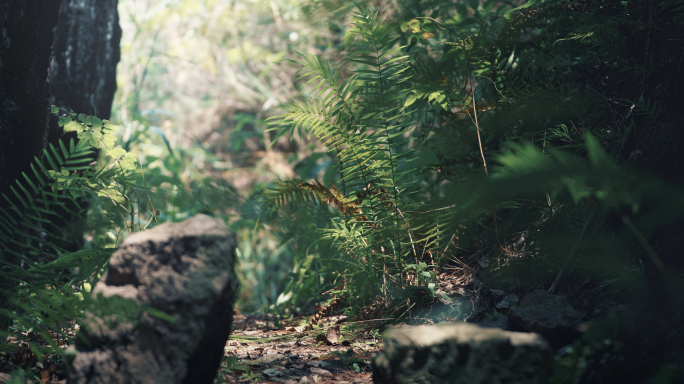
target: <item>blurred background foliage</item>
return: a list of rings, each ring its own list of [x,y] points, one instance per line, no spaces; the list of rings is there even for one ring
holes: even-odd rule
[[[313,153],[313,139],[296,137],[292,142],[284,138],[273,144],[265,121],[279,105],[300,94],[304,84],[296,80],[295,68],[275,62],[293,57],[296,51],[313,52],[341,61],[345,18],[311,16],[335,8],[306,0],[206,1],[186,0],[155,1],[141,0],[120,0],[119,9],[122,29],[121,60],[117,69],[117,85],[112,120],[123,122],[120,137],[126,150],[140,154],[148,187],[156,188],[155,209],[160,210],[159,221],[179,221],[198,213],[212,214],[225,220],[238,236],[242,287],[238,308],[247,312],[269,308],[285,289],[291,272],[315,267],[316,263],[306,256],[306,244],[302,243],[304,234],[265,218],[258,222],[264,208],[255,197],[273,179],[297,176],[306,179],[325,174],[331,163],[327,153]],[[113,212],[104,206],[93,205],[90,212]],[[121,241],[122,237],[111,231],[108,236],[112,241]],[[297,281],[289,284],[301,286],[305,282]],[[91,233],[89,239],[103,238]],[[299,300],[305,308],[309,300]],[[347,5],[337,11],[343,15]],[[296,253],[303,253],[302,257],[295,260]]]
[[[600,318],[621,302],[636,303],[644,316],[633,330],[659,323],[662,332],[681,330],[684,230],[681,181],[684,174],[680,144],[684,140],[681,73],[684,9],[676,0],[575,1],[465,0],[380,0],[352,3],[335,0],[119,0],[123,36],[112,120],[117,125],[115,154],[129,165],[119,173],[111,169],[93,188],[73,193],[89,199],[84,249],[67,255],[35,240],[35,270],[50,268],[63,271],[46,276],[71,298],[69,312],[83,312],[85,298],[72,295],[72,288],[87,293],[112,251],[131,233],[203,213],[223,219],[238,237],[240,312],[309,312],[344,296],[354,315],[401,317],[425,305],[422,320],[476,321],[499,308],[491,291],[509,292],[522,296],[538,288],[562,294],[589,318]],[[43,317],[27,305],[17,331],[26,332]],[[573,356],[569,367],[576,372],[593,348]],[[40,310],[47,307],[29,285],[24,292]],[[653,361],[663,348],[646,352]],[[442,313],[437,317],[427,314],[431,306]],[[140,163],[132,170],[132,156]]]
[[[597,187],[572,187],[565,195],[551,185],[544,187],[544,198],[533,200],[529,182],[563,174],[563,155],[551,148],[563,148],[570,153],[586,157],[585,131],[595,136],[612,161],[631,161],[634,166],[674,181],[682,173],[676,144],[680,139],[674,112],[658,119],[661,108],[671,106],[673,90],[659,85],[661,73],[673,70],[668,54],[676,50],[677,39],[665,39],[678,26],[675,3],[663,1],[657,10],[641,0],[612,5],[607,10],[585,2],[563,8],[558,2],[406,0],[380,0],[360,3],[373,5],[406,53],[410,79],[400,87],[411,125],[405,127],[406,146],[402,150],[412,151],[418,173],[409,180],[415,199],[437,209],[462,207],[438,219],[451,238],[442,240],[443,252],[431,252],[435,265],[452,261],[474,244],[497,243],[504,251],[498,262],[510,263],[508,243],[518,243],[507,233],[525,233],[534,213],[517,215],[530,207],[543,217],[565,206],[567,220],[581,223],[587,214],[584,201],[602,200],[601,219],[611,222],[630,208],[636,216],[641,196],[602,191]],[[298,67],[281,61],[296,58],[296,52],[310,53],[328,61],[344,80],[361,67],[346,60],[353,3],[329,0],[181,1],[121,0],[122,52],[112,119],[124,127],[119,133],[125,149],[139,154],[148,186],[156,190],[153,203],[161,221],[179,221],[201,212],[223,218],[238,235],[242,288],[239,309],[249,312],[281,304],[307,310],[321,299],[320,294],[338,288],[334,274],[345,250],[323,240],[317,230],[334,228],[330,217],[341,217],[337,208],[329,205],[284,205],[274,213],[261,198],[276,179],[317,180],[332,186],[340,181],[334,153],[328,152],[313,135],[282,136],[283,131],[270,130],[267,122],[287,100],[315,100],[312,84],[297,76]],[[572,243],[576,234],[549,232],[553,254]],[[517,168],[525,171],[514,177],[483,181],[486,175]],[[544,173],[532,172],[550,152],[559,160]],[[548,277],[560,268],[556,258],[542,258]],[[578,164],[566,177],[575,181],[589,177]],[[640,20],[628,7],[650,11],[652,20]],[[509,144],[532,142],[541,152]],[[90,212],[112,211],[93,204]],[[428,273],[416,260],[415,273]],[[506,222],[499,239],[497,220]],[[484,228],[496,235],[496,239],[481,235]],[[122,241],[118,234],[109,233],[110,241]],[[492,193],[508,189],[518,194]]]
[[[295,177],[304,180],[318,179],[328,184],[339,179],[333,170],[333,156],[320,148],[315,137],[281,137],[273,144],[276,132],[269,132],[265,119],[276,114],[279,106],[289,100],[307,96],[313,86],[297,79],[295,66],[276,63],[282,60],[295,58],[295,52],[305,52],[320,56],[339,68],[341,76],[349,76],[353,67],[345,65],[344,39],[355,4],[350,2],[297,0],[210,1],[176,0],[163,1],[121,0],[119,4],[120,21],[123,32],[112,120],[123,123],[119,135],[125,149],[140,155],[148,186],[154,188],[159,221],[179,221],[198,213],[213,214],[224,219],[238,235],[242,286],[239,308],[248,312],[267,308],[274,304],[297,304],[298,309],[312,309],[311,304],[320,300],[319,293],[330,289],[331,276],[318,270],[323,259],[334,262],[336,249],[330,244],[322,244],[316,230],[330,225],[330,215],[335,215],[333,207],[285,207],[281,212],[264,217],[267,208],[257,197],[272,180]],[[422,14],[449,18],[461,30],[477,33],[476,17],[511,10],[511,4],[489,1],[482,6],[441,2],[381,0],[371,2],[391,26],[406,32],[406,22]],[[401,41],[415,57],[430,57],[446,47],[437,42],[447,34],[427,20],[403,35]],[[89,234],[86,239],[109,239],[111,247],[126,237],[125,225],[108,231],[106,237]],[[438,193],[433,173],[420,183],[426,197]],[[104,217],[115,214],[111,208],[95,204],[90,207],[90,217]],[[435,110],[422,103],[417,119],[427,121],[436,118]],[[327,264],[327,272],[337,268]]]

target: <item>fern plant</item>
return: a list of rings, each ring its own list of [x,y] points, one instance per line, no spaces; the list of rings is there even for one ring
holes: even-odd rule
[[[408,42],[420,41],[426,49],[411,48],[414,89],[405,103],[421,113],[416,117],[425,133],[427,150],[419,155],[433,158],[427,171],[439,171],[456,220],[489,215],[493,244],[488,248],[502,264],[517,263],[525,268],[530,264],[506,256],[512,253],[505,237],[529,230],[530,222],[513,224],[522,207],[510,212],[516,200],[541,202],[539,215],[550,214],[552,202],[562,205],[567,213],[587,216],[581,206],[592,200],[603,221],[617,221],[632,232],[620,239],[627,242],[637,238],[660,274],[666,270],[640,231],[671,222],[682,215],[678,189],[619,163],[630,160],[643,169],[681,183],[681,155],[674,149],[681,140],[680,115],[673,103],[679,91],[668,79],[680,77],[679,70],[665,64],[677,61],[682,42],[671,36],[681,36],[682,8],[669,1],[632,1],[620,2],[588,2],[533,1],[510,11],[486,14],[496,5],[493,1],[458,3],[436,1],[423,15],[407,7],[401,26]],[[553,291],[565,271],[554,259],[567,264],[566,251],[557,245],[566,234],[561,231],[545,234],[556,239],[546,242],[534,238],[535,249],[552,257],[539,257],[556,277],[549,289]],[[621,257],[601,274],[615,278],[615,265],[631,262]],[[580,264],[584,268],[601,269],[597,260],[587,256]],[[489,165],[489,175],[473,171]],[[585,241],[596,246],[600,234]],[[524,272],[505,275],[518,280]],[[569,150],[573,155],[555,150],[560,146]],[[597,250],[587,250],[586,255],[596,255]]]
[[[5,285],[0,293],[6,300],[6,305],[0,309],[0,316],[10,325],[9,329],[0,329],[0,337],[5,338],[9,336],[27,342],[36,356],[58,352],[61,347],[57,340],[72,341],[75,324],[83,324],[86,316],[98,315],[103,316],[114,315],[130,319],[141,315],[141,309],[134,302],[104,299],[93,301],[88,293],[105,268],[115,248],[83,249],[76,252],[67,252],[59,246],[60,240],[69,234],[69,228],[56,227],[51,219],[58,208],[72,215],[84,215],[86,211],[78,205],[81,198],[107,198],[125,210],[125,204],[132,203],[125,192],[125,186],[136,166],[134,156],[122,149],[114,147],[115,140],[114,133],[119,127],[106,120],[70,112],[61,114],[59,121],[66,131],[76,131],[79,139],[78,144],[71,140],[68,145],[60,141],[58,149],[51,145],[45,151],[45,157],[50,169],[37,159],[31,165],[32,175],[23,174],[23,180],[17,180],[12,188],[13,196],[2,196],[10,208],[0,210],[0,259],[3,263],[0,273],[0,279],[13,283]],[[12,344],[2,344],[0,348],[9,353],[18,348]],[[47,346],[37,343],[34,333],[47,342]],[[8,263],[8,256],[12,256],[21,263]],[[99,155],[97,161],[92,162],[97,148]],[[52,106],[52,113],[60,113],[59,108]]]
[[[376,10],[360,6],[352,19],[353,26],[345,36],[345,44],[349,53],[348,62],[353,64],[352,75],[341,80],[340,72],[325,60],[310,54],[300,54],[301,60],[292,62],[301,66],[300,77],[313,84],[312,99],[290,102],[285,108],[286,112],[271,119],[271,123],[279,127],[278,137],[284,134],[315,135],[324,147],[336,156],[335,170],[339,177],[336,183],[327,186],[316,180],[310,182],[294,179],[276,181],[271,189],[263,194],[267,201],[279,209],[288,204],[319,204],[337,207],[340,215],[332,218],[330,228],[322,229],[323,239],[329,239],[336,245],[341,255],[326,258],[323,268],[334,277],[328,282],[339,289],[335,293],[365,301],[380,293],[393,298],[400,290],[419,280],[408,266],[429,258],[434,246],[448,236],[441,221],[420,213],[427,206],[419,201],[417,179],[418,167],[411,157],[416,140],[411,133],[415,127],[411,109],[403,106],[410,86],[406,82],[410,79],[406,56],[402,54],[394,27],[381,21]]]
[[[359,296],[359,292],[379,292],[371,287],[406,284],[402,270],[417,271],[426,255],[439,258],[455,245],[467,248],[467,239],[481,225],[471,219],[494,218],[490,230],[496,238],[495,252],[508,252],[505,229],[497,228],[497,217],[518,206],[519,192],[529,199],[530,186],[548,204],[562,177],[570,180],[563,187],[578,189],[556,195],[563,202],[577,202],[580,195],[601,201],[606,216],[619,205],[634,207],[653,196],[622,194],[596,180],[596,171],[578,160],[565,169],[567,157],[553,147],[566,147],[575,155],[597,156],[606,147],[612,160],[599,162],[605,166],[626,158],[626,147],[653,148],[658,141],[673,165],[680,160],[672,149],[678,136],[675,123],[665,132],[657,129],[656,120],[664,99],[650,100],[658,88],[646,80],[655,75],[655,63],[674,62],[665,55],[678,43],[664,32],[678,35],[682,9],[671,2],[630,1],[625,3],[538,1],[504,4],[489,0],[458,3],[443,1],[406,5],[392,27],[379,22],[373,11],[362,7],[353,17],[354,26],[345,37],[352,76],[340,81],[340,72],[314,55],[301,55],[302,76],[313,85],[312,99],[290,102],[286,113],[273,119],[283,133],[313,133],[336,157],[337,182],[327,186],[316,180],[281,180],[264,196],[279,209],[287,203],[318,203],[339,208],[339,213],[322,232],[336,243],[341,254],[327,259],[317,271],[340,273],[325,276],[332,288],[342,286],[349,297]],[[550,155],[562,160],[547,172],[501,177],[501,173],[521,162],[531,170],[545,162],[541,160]],[[615,164],[610,179],[604,175],[603,183],[619,185],[635,178]],[[527,142],[535,143],[540,149],[500,156],[507,148],[528,149]],[[586,143],[592,133],[601,144]],[[643,57],[640,65],[624,57]],[[643,52],[630,42],[639,41]],[[596,183],[586,188],[586,179]]]

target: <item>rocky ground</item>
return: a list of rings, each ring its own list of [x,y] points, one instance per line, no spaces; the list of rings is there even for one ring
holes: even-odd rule
[[[236,314],[230,338],[224,349],[224,358],[216,378],[216,383],[372,383],[370,358],[383,349],[381,331],[391,322],[384,320],[357,320],[338,315],[324,317],[315,329],[306,330],[312,316],[298,316],[279,320],[271,316],[250,316]],[[656,369],[647,376],[657,375],[660,370],[672,380],[662,382],[677,383],[676,371],[682,357],[668,353],[656,359],[654,349],[664,352],[669,349],[668,342],[658,343],[658,337],[650,335],[663,327],[655,327],[653,316],[644,317],[632,313],[636,310],[632,305],[620,304],[615,309],[616,319],[609,324],[598,322],[599,327],[608,327],[595,342],[584,337],[574,350],[568,347],[556,348],[556,362],[573,371],[572,366],[586,366],[585,372],[580,372],[580,382],[592,383],[607,382],[619,372],[635,374],[635,370]],[[427,324],[444,321],[461,323],[471,305],[472,296],[479,296],[479,300],[490,301],[495,305],[505,301],[510,294],[495,291],[470,292],[467,288],[460,294],[448,293],[451,302],[440,298],[407,316],[404,323]],[[66,384],[62,356],[44,356],[39,361],[28,345],[23,345],[11,352],[0,352],[0,372],[8,372],[22,367],[42,384]],[[534,320],[534,314],[522,312],[510,317],[510,310],[499,308],[484,317],[481,325],[526,332],[517,322],[524,317],[528,323]],[[548,331],[558,332],[561,328],[545,322],[550,321],[545,315],[546,321],[533,324],[542,335]],[[638,336],[635,340],[620,338],[616,333],[626,326],[628,330],[634,328]],[[559,296],[544,298],[542,305],[569,305]],[[534,308],[525,302],[530,296],[525,294],[512,308]],[[676,329],[669,328],[669,341],[680,338]],[[38,334],[28,332],[26,336],[39,343],[43,342]],[[592,329],[585,317],[579,330]],[[629,318],[635,319],[636,323],[624,323]],[[657,360],[664,363],[659,370]],[[0,373],[0,383],[5,381]],[[608,339],[606,334],[614,335]],[[564,311],[571,311],[568,306]]]

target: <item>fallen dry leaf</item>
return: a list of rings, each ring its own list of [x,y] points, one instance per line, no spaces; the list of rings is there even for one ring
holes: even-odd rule
[[[332,373],[324,369],[313,367],[309,369],[312,373],[322,375],[332,375]]]
[[[370,363],[359,363],[362,372],[357,372],[339,356],[331,353],[346,351],[352,343],[358,346],[350,357],[366,361],[379,350],[371,337],[354,334],[344,334],[350,339],[346,341],[347,346],[340,342],[340,336],[335,345],[328,344],[327,329],[321,337],[325,342],[316,341],[316,334],[312,332],[299,335],[293,333],[305,329],[298,326],[306,321],[306,316],[282,320],[283,328],[268,327],[264,316],[236,316],[235,322],[236,328],[233,335],[255,335],[267,334],[272,337],[284,331],[289,333],[289,338],[267,339],[258,343],[242,340],[226,350],[227,354],[236,358],[235,364],[246,369],[220,369],[220,375],[224,382],[247,383],[242,377],[248,372],[255,373],[268,370],[262,379],[269,382],[310,383],[308,384],[327,383],[333,379],[338,382],[371,384]],[[343,319],[331,316],[324,322],[333,323]],[[257,348],[264,348],[262,353],[256,360]],[[279,376],[277,371],[284,373],[284,376]]]
[[[336,344],[338,341],[340,337],[340,327],[339,325],[334,327],[328,328],[327,333],[327,339],[329,343]]]

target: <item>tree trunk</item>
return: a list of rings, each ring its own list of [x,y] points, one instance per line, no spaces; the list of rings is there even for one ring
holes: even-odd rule
[[[60,22],[54,30],[55,40],[52,49],[53,59],[50,66],[51,104],[79,113],[97,116],[102,119],[110,119],[113,98],[116,90],[116,66],[120,59],[120,43],[122,32],[120,27],[117,6],[118,0],[63,0],[59,14]],[[85,222],[83,217],[72,217],[65,211],[58,209],[50,220],[57,223],[65,231],[62,235],[64,242],[56,244],[69,251],[76,251],[81,248]],[[77,140],[75,132],[70,132],[63,136],[63,129],[57,125],[57,117],[53,115],[50,124],[49,142],[59,148],[58,141],[62,140],[67,146],[71,139]],[[86,201],[80,200],[79,205],[86,210],[88,205]]]
[[[122,32],[120,27],[117,6],[118,0],[63,0],[59,15],[60,22],[55,29],[55,41],[52,48],[53,60],[50,67],[50,81],[52,88],[52,104],[81,113],[97,116],[102,119],[110,119],[112,102],[116,88],[116,67],[120,59],[120,50],[119,46]],[[54,126],[51,130],[51,135],[58,133]]]
[[[8,210],[9,205],[2,195],[12,196],[10,187],[23,173],[32,174],[30,166],[35,157],[42,159],[48,133],[48,122],[50,95],[50,86],[48,82],[48,75],[53,39],[53,28],[57,25],[61,0],[2,0],[0,4],[0,208]],[[0,261],[16,264],[18,259],[3,252],[0,248]],[[7,288],[8,282],[0,271],[0,288]],[[7,300],[0,295],[0,307]],[[20,216],[23,212],[12,212]]]

